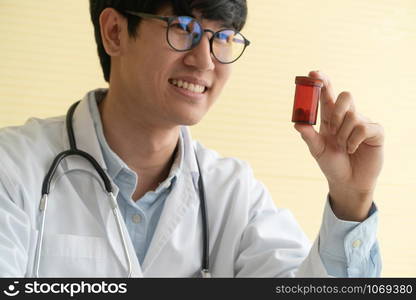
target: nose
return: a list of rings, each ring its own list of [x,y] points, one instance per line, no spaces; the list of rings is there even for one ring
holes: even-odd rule
[[[211,53],[210,44],[209,38],[205,32],[199,44],[194,48],[187,52],[184,59],[184,63],[187,65],[192,66],[198,69],[198,70],[207,71],[213,70],[215,68],[214,59]]]

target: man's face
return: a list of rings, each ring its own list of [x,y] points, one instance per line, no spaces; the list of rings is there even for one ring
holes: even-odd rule
[[[133,111],[142,121],[147,120],[148,124],[165,126],[192,125],[200,121],[219,95],[230,75],[231,66],[219,63],[211,54],[208,38],[212,37],[210,33],[206,33],[198,46],[189,51],[183,52],[177,52],[168,45],[166,38],[166,22],[154,19],[142,19],[138,31],[137,39],[130,38],[125,40],[124,51],[120,57],[118,67],[114,70],[117,74],[124,99],[121,105],[127,105],[128,109]],[[215,31],[221,29],[220,22],[199,19],[203,27]],[[158,12],[159,15],[172,15],[171,7],[165,7]],[[194,84],[194,91],[189,90],[190,83]],[[188,89],[182,85],[188,85]]]

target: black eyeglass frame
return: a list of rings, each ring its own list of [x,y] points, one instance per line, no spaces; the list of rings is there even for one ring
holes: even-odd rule
[[[216,32],[212,30],[208,29],[204,29],[202,25],[199,21],[194,18],[190,16],[185,16],[195,20],[202,29],[203,33],[209,32],[213,35],[209,38],[210,48],[210,53],[214,56],[216,60],[222,64],[230,64],[236,61],[241,57],[245,50],[251,43],[248,39],[246,39],[242,33],[233,29],[222,29]],[[224,62],[217,58],[213,50],[213,41],[215,36],[219,33],[227,30],[231,30],[241,35],[244,41],[244,47],[239,56],[233,60],[229,62]],[[176,51],[180,52],[184,52],[189,51],[196,47],[200,43],[202,39],[202,35],[198,42],[198,43],[192,45],[191,48],[183,50],[179,50],[172,45],[169,40],[169,29],[174,20],[182,16],[163,16],[146,13],[127,10],[122,12],[126,14],[132,15],[137,17],[155,19],[161,20],[166,22],[168,26],[166,32],[166,39],[170,47]]]

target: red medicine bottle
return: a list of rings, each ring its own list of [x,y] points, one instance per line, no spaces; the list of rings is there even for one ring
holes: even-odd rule
[[[296,86],[295,96],[293,109],[292,116],[292,122],[308,124],[315,125],[316,123],[320,93],[323,86],[323,81],[319,79],[298,76],[295,80]]]

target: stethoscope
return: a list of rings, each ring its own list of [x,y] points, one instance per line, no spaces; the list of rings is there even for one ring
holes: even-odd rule
[[[95,159],[89,154],[77,148],[72,124],[74,111],[79,103],[79,101],[70,106],[66,116],[66,127],[69,141],[70,149],[59,153],[54,159],[43,181],[42,188],[42,196],[40,202],[39,208],[41,216],[41,223],[35,253],[33,272],[35,277],[39,277],[40,258],[41,257],[44,231],[48,198],[50,191],[51,182],[61,161],[68,156],[80,156],[87,160],[94,168],[101,178],[108,196],[110,206],[115,218],[119,234],[122,241],[124,253],[128,266],[127,277],[131,277],[132,271],[132,265],[130,256],[127,245],[126,238],[122,229],[121,214],[115,197],[113,192],[113,188],[110,179]],[[209,234],[207,218],[207,213],[203,180],[202,175],[197,157],[195,153],[199,174],[198,186],[202,221],[202,229],[203,249],[201,275],[204,278],[212,277],[209,268]]]

